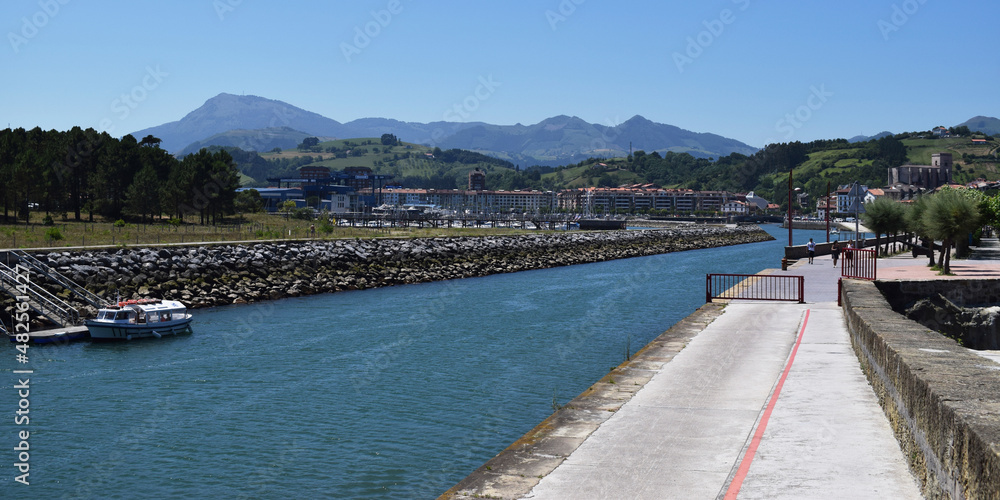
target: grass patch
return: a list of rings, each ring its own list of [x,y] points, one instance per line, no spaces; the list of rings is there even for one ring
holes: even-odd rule
[[[265,214],[256,214],[227,218],[217,225],[208,225],[164,219],[148,224],[129,223],[123,220],[91,222],[79,221],[60,221],[51,226],[43,226],[43,214],[32,214],[31,224],[0,224],[0,248],[39,248],[154,245],[293,239],[313,239],[320,240],[365,238],[411,238],[524,234],[536,234],[544,231],[496,228],[374,228],[339,226],[318,221],[297,219]],[[314,237],[310,227],[314,224],[316,229]]]

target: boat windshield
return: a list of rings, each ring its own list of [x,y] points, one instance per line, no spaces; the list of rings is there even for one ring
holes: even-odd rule
[[[118,311],[114,319],[117,320],[125,320],[129,319],[129,316],[127,311]]]

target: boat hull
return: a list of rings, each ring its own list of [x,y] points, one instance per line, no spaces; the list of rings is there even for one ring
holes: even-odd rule
[[[84,329],[62,329],[58,330],[52,330],[33,332],[29,332],[29,342],[35,344],[63,344],[79,340],[83,340],[89,338],[88,330]],[[10,335],[10,342],[17,342],[16,336]]]
[[[626,229],[626,221],[618,219],[581,219],[579,222],[579,230],[619,230]]]
[[[101,322],[90,320],[86,321],[86,325],[90,334],[91,339],[97,341],[116,341],[131,340],[143,338],[159,338],[165,335],[177,335],[191,332],[190,325],[192,319],[190,314],[185,319],[148,324],[120,324]]]

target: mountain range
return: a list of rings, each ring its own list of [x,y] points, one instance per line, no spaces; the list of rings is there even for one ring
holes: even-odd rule
[[[388,132],[407,142],[475,151],[505,159],[524,166],[537,165],[555,166],[593,157],[623,156],[631,150],[687,152],[698,157],[719,157],[733,153],[752,154],[758,149],[739,141],[714,134],[693,132],[674,126],[652,122],[638,115],[616,126],[592,124],[576,117],[556,116],[533,125],[495,125],[479,122],[446,122],[416,123],[383,118],[365,118],[343,123],[280,101],[254,96],[241,96],[221,93],[179,120],[131,133],[137,139],[152,135],[162,140],[161,147],[173,153],[184,155],[210,145],[231,146],[262,152],[277,148],[295,148],[304,137],[313,136],[328,139],[377,137]]]
[[[896,135],[888,131],[884,131],[879,133],[872,136],[859,135],[848,139],[849,142],[854,143],[861,142],[865,142],[869,141],[873,139],[880,139],[884,137]]]
[[[612,126],[589,123],[577,117],[563,115],[550,118],[533,125],[494,125],[481,122],[407,122],[384,118],[365,118],[343,123],[280,101],[260,97],[221,93],[177,121],[134,132],[133,136],[140,139],[150,134],[162,140],[161,147],[178,155],[188,154],[208,146],[233,146],[258,152],[294,148],[306,137],[314,136],[325,140],[376,137],[390,132],[402,141],[433,146],[470,150],[504,159],[525,167],[533,165],[555,166],[578,162],[591,157],[603,158],[624,156],[634,150],[687,153],[702,158],[727,156],[732,153],[753,154],[758,148],[715,134],[694,132],[671,125],[656,123],[637,115],[620,124]],[[992,135],[1000,133],[1000,118],[977,116],[961,124],[975,131]],[[886,136],[892,132],[883,132],[874,136],[856,136],[850,142],[861,142]]]

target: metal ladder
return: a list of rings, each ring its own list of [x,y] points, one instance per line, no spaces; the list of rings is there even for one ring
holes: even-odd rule
[[[30,308],[55,323],[65,327],[79,325],[80,321],[79,313],[74,308],[29,279],[25,281],[19,281],[17,271],[0,262],[0,288],[15,297],[25,297]]]
[[[12,250],[11,253],[17,256],[20,264],[30,268],[54,282],[59,284],[95,308],[99,309],[107,305],[107,301],[74,282],[54,269],[40,261],[26,252],[19,250]]]

